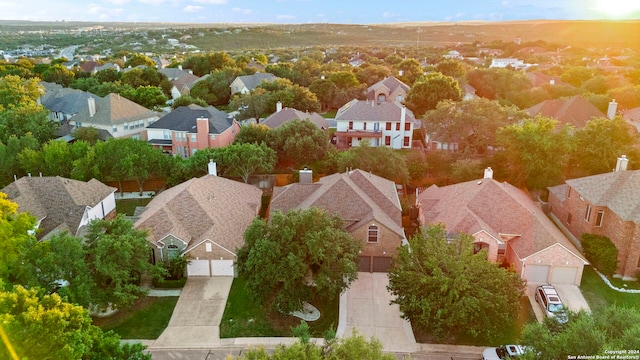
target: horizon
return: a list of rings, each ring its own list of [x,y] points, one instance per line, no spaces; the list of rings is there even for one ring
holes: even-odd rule
[[[0,0],[0,11],[3,21],[133,23],[221,24],[302,25],[306,24],[385,25],[416,23],[478,23],[528,21],[582,21],[640,20],[640,1],[622,0],[453,0],[443,4],[437,1],[405,0],[401,6],[377,0],[370,1],[365,4],[331,0],[276,0],[254,1],[222,0],[104,0],[103,5],[76,0],[33,0],[29,2],[6,2]]]

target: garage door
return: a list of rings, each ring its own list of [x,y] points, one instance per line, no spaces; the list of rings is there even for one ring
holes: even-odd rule
[[[555,283],[574,284],[577,276],[578,268],[576,267],[554,267],[552,270],[551,283]]]
[[[540,283],[547,283],[548,279],[549,269],[549,265],[526,265],[525,269],[524,278],[526,280],[529,282]]]
[[[187,272],[188,276],[210,276],[210,267],[209,269],[210,261],[208,260],[190,260],[190,262],[187,266]]]
[[[211,260],[211,270],[213,276],[234,276],[234,265],[233,260]]]

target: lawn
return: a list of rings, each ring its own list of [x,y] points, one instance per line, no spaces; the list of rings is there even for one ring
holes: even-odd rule
[[[120,311],[111,316],[103,318],[93,318],[93,323],[106,331],[112,330],[124,339],[157,339],[164,330],[168,324],[179,297],[145,297],[138,300],[130,310],[124,311]]]
[[[221,338],[250,337],[270,337],[291,336],[291,329],[300,323],[300,318],[267,313],[263,307],[252,300],[245,284],[245,280],[237,277],[233,282],[220,326]],[[331,328],[336,329],[338,320],[338,297],[333,301],[324,303],[312,302],[321,312],[320,319],[308,323],[313,336],[321,337],[325,331]]]
[[[132,199],[120,199],[116,200],[116,212],[119,214],[124,214],[128,216],[133,216],[135,211],[136,207],[141,206],[146,206],[151,200],[151,198],[136,198]]]
[[[591,266],[585,266],[583,274],[582,281],[580,288],[592,311],[596,311],[608,305],[617,305],[633,307],[640,310],[640,294],[624,293],[611,289],[597,274]]]

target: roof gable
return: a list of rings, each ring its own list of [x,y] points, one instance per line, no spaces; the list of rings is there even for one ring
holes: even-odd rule
[[[73,121],[89,124],[108,126],[134,121],[157,117],[155,112],[117,94],[112,93],[96,101],[96,111],[94,116],[90,116],[88,107],[84,109],[72,118]]]
[[[265,125],[272,129],[280,126],[290,121],[297,120],[308,120],[310,121],[319,128],[323,129],[327,129],[329,126],[329,124],[325,118],[314,112],[311,113],[307,112],[303,112],[296,109],[286,107],[279,111],[274,113],[261,122],[261,124]]]
[[[194,104],[178,107],[155,122],[146,127],[153,129],[167,129],[175,131],[180,131],[192,133],[197,133],[197,118],[207,118],[209,121],[209,134],[220,134],[233,125],[233,118],[226,113],[211,106],[204,108]]]
[[[402,105],[394,101],[387,101],[379,103],[372,101],[354,99],[341,107],[338,111],[335,117],[336,121],[378,121],[382,122],[391,121],[401,121]],[[411,110],[406,109],[406,116],[405,121],[412,122],[416,121],[415,117]]]
[[[531,116],[541,115],[554,118],[564,124],[570,124],[577,128],[581,128],[585,126],[588,121],[595,117],[601,118],[606,116],[593,105],[586,100],[581,95],[577,95],[566,99],[556,99],[546,100],[528,109],[527,110]]]

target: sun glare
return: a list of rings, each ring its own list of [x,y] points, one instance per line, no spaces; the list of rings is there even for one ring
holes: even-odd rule
[[[623,17],[630,16],[634,13],[640,11],[640,0],[597,0],[595,8],[598,12],[611,16],[616,17]]]

